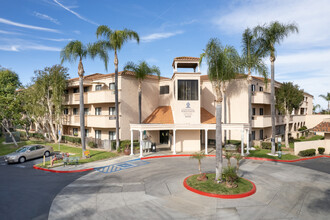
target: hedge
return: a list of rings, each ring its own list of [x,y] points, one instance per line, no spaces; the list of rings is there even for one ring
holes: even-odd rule
[[[117,152],[123,152],[126,147],[126,145],[129,145],[129,148],[131,144],[131,140],[121,140],[120,142],[119,149],[118,147]],[[133,140],[133,147],[139,147],[139,145],[140,145],[138,140]],[[112,144],[111,149],[116,149],[116,141],[113,141]]]
[[[262,149],[266,149],[271,150],[271,142],[262,142],[261,147],[262,145]],[[278,151],[278,143],[275,143],[275,151]]]
[[[63,134],[62,139],[63,141],[70,142],[74,144],[78,144],[77,145],[81,144],[81,138],[79,137],[65,136]]]
[[[89,143],[88,141],[88,146],[91,148],[97,148],[97,144],[95,142],[91,141]]]
[[[323,155],[324,151],[325,153],[325,148],[323,147],[319,147],[318,150],[319,154]]]
[[[315,156],[316,149],[309,149],[301,151],[298,153],[298,155],[303,157],[310,156]]]
[[[306,126],[302,126],[302,127],[298,129],[298,131],[302,131],[307,130],[307,127]]]

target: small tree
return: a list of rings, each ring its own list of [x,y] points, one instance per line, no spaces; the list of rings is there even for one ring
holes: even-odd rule
[[[227,159],[227,166],[230,167],[231,165],[231,161],[230,160],[233,155],[232,153],[228,152],[225,154],[225,158]]]
[[[320,97],[327,101],[328,103],[328,113],[330,113],[330,93],[326,93],[328,94],[326,95],[321,94],[323,95],[319,95],[319,97]]]
[[[238,173],[239,167],[240,163],[239,165],[240,161],[244,158],[240,155],[242,154],[237,153],[239,154],[235,154],[235,156],[234,156],[237,162],[236,171],[236,173]]]
[[[198,166],[200,174],[202,174],[201,167],[201,161],[204,157],[205,159],[205,153],[203,152],[197,152],[195,153],[189,158],[193,159],[197,159],[198,161]]]
[[[304,98],[304,94],[303,90],[300,90],[298,85],[293,85],[293,83],[289,82],[285,83],[283,83],[276,93],[276,105],[278,109],[281,113],[285,115],[286,120],[285,137],[285,143],[286,147],[289,147],[288,135],[289,131],[289,125],[290,115],[293,110],[294,109],[298,109],[302,103]]]

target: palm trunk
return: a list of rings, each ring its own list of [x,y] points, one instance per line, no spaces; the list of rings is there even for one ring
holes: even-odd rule
[[[274,66],[275,58],[273,57],[271,57],[271,115],[272,131],[271,148],[271,153],[274,154],[275,154],[275,138],[276,134],[275,121],[275,87],[274,70]]]
[[[119,148],[120,143],[119,142],[119,112],[118,95],[118,62],[117,51],[115,51],[115,57],[114,61],[115,69],[115,102],[116,120],[116,150],[120,149]]]
[[[216,176],[215,180],[218,181],[219,179],[222,180],[222,165],[223,161],[222,154],[222,130],[221,121],[222,107],[222,103],[217,100],[216,111]]]
[[[224,122],[226,125],[227,121],[227,110],[226,97],[226,93],[224,93]],[[228,143],[227,142],[227,130],[224,130],[224,144]]]
[[[289,121],[290,117],[289,112],[290,111],[286,110],[286,122],[285,137],[285,144],[288,149],[289,145],[289,141],[288,137],[289,129]]]
[[[197,161],[199,162],[199,170],[200,174],[202,174],[201,167],[201,160]]]
[[[139,101],[138,99],[139,111],[139,124],[143,123],[142,122],[142,96],[141,98],[142,92],[142,84],[141,80],[139,80],[138,93],[138,97]]]
[[[82,153],[82,157],[85,158],[85,154],[84,153],[86,149],[85,138],[85,126],[84,107],[84,93],[83,82],[84,70],[82,62],[82,60],[80,57],[80,61],[78,66],[79,84],[80,105],[80,131],[81,135]]]
[[[248,117],[249,131],[248,136],[249,134],[249,145],[251,148],[252,144],[252,79],[251,72],[249,69],[248,78],[248,109]]]

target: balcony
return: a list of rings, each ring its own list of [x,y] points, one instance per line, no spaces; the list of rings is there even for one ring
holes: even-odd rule
[[[86,93],[87,99],[86,105],[87,104],[102,103],[114,103],[115,101],[115,94],[114,90],[101,90],[99,91],[94,91]],[[118,100],[120,100],[120,91],[118,91]]]
[[[271,94],[266,92],[253,92],[252,95],[253,93],[251,100],[253,104],[271,104]]]
[[[86,116],[85,117],[85,126],[88,127],[107,128],[115,128],[116,124],[116,117],[112,115],[88,115]],[[65,115],[63,118],[63,125],[78,126],[80,126],[80,119],[79,115]]]
[[[253,116],[252,125],[252,127],[257,128],[271,127],[272,126],[271,121],[271,115],[256,115],[258,116]],[[275,119],[275,125],[280,125],[285,124],[285,117],[281,115],[277,115]],[[292,121],[291,117],[290,119],[290,123]]]
[[[80,98],[79,93],[72,93],[74,94],[66,95],[65,96],[64,104],[69,105],[78,105],[80,102]],[[84,94],[84,102],[86,105],[87,101],[87,97],[85,92]]]

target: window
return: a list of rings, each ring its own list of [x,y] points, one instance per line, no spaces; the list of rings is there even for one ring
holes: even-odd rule
[[[73,108],[73,115],[78,115],[78,108]]]
[[[116,132],[114,131],[109,131],[109,140],[116,140]]]
[[[89,109],[88,108],[84,108],[84,115],[89,115]]]
[[[89,91],[89,87],[84,87],[84,92],[88,92]]]
[[[89,130],[87,129],[85,129],[85,137],[88,137],[89,135]]]
[[[33,146],[28,149],[31,151],[32,151],[36,150],[36,146]]]
[[[78,136],[78,128],[73,128],[73,134],[74,136]]]
[[[255,90],[255,85],[253,84],[252,83],[251,88],[252,92],[256,91]]]
[[[68,95],[67,94],[70,92],[68,90],[64,90],[64,94]]]
[[[252,140],[255,140],[255,131],[252,131]]]
[[[252,108],[252,115],[256,115],[256,109],[254,108]]]
[[[73,93],[79,93],[79,89],[78,88],[74,88],[73,91]]]
[[[260,86],[259,89],[259,91],[263,92],[261,91],[263,91],[263,87]]]
[[[264,115],[264,113],[263,108],[260,108],[260,115]]]
[[[96,85],[95,87],[95,91],[100,91],[102,89],[102,85]]]
[[[115,90],[115,83],[109,83],[109,90]]]
[[[160,86],[160,94],[169,94],[169,86],[168,85],[166,86]]]
[[[101,107],[97,107],[99,108],[95,108],[95,115],[101,115]]]
[[[95,138],[97,139],[101,139],[101,130],[95,130]]]
[[[44,146],[38,145],[36,147],[37,150],[44,149]]]
[[[263,137],[263,130],[260,130],[259,133],[259,139],[261,140],[265,139]]]
[[[178,80],[178,100],[198,100],[198,80]]]
[[[68,108],[64,108],[64,115],[68,115]]]
[[[115,107],[109,107],[109,115],[116,115]]]

